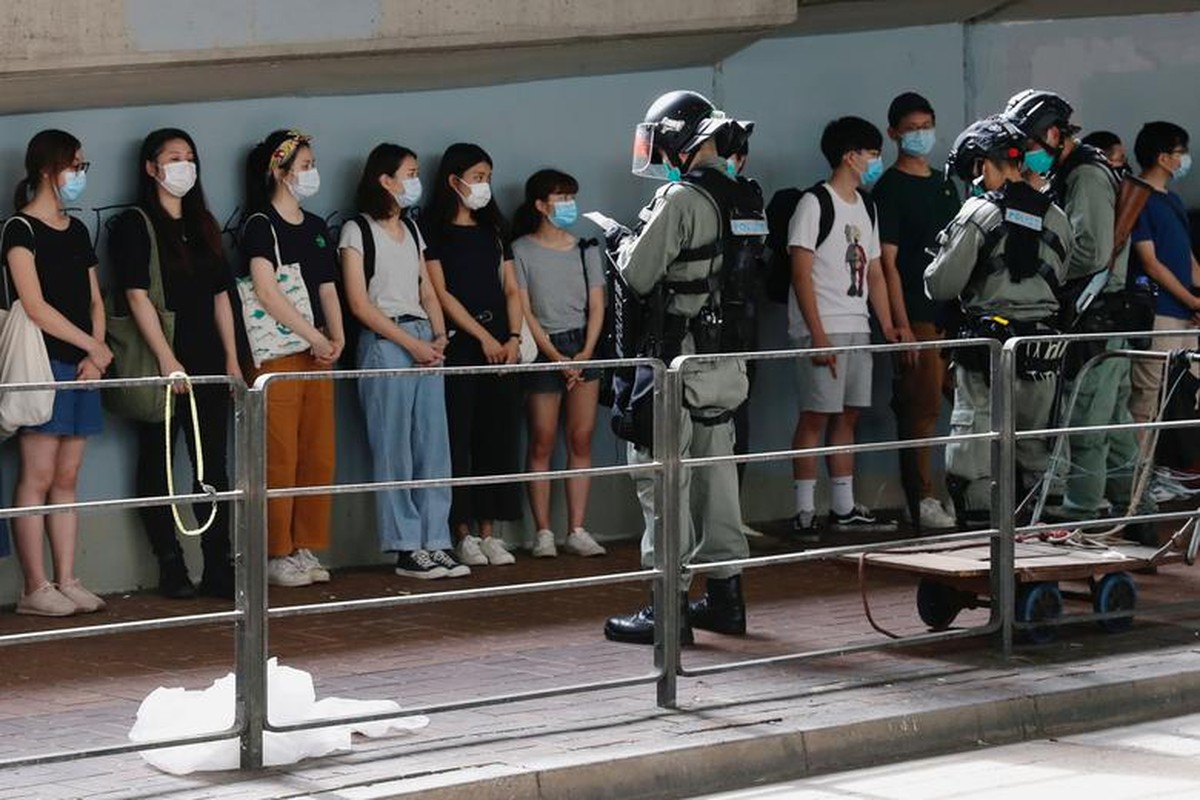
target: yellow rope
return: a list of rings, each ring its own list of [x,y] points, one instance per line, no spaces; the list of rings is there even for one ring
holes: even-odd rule
[[[196,401],[189,375],[176,370],[167,377],[176,380],[182,380],[186,387],[186,393],[190,401],[193,432],[196,457],[196,480],[205,494],[212,496],[216,491],[214,487],[204,482],[204,463]],[[172,433],[173,388],[174,383],[165,384],[165,408],[164,423],[168,496],[175,497],[173,474]],[[209,529],[215,520],[218,502],[214,497],[208,518],[198,529],[188,529],[179,512],[177,505],[173,503],[170,506],[176,526],[182,535],[193,536],[200,535]]]

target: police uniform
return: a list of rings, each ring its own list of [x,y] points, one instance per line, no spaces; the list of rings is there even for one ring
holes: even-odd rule
[[[685,283],[703,280],[722,269],[722,253],[700,260],[680,261],[680,255],[721,239],[722,218],[715,203],[701,188],[681,181],[660,187],[652,203],[639,213],[644,224],[638,236],[624,239],[615,258],[622,278],[632,291],[642,296],[650,293],[660,282]],[[681,477],[681,550],[685,561],[709,562],[745,558],[749,551],[742,529],[736,466],[730,462],[696,469],[685,469]],[[745,362],[723,358],[719,362],[687,366],[682,379],[684,407],[680,420],[682,457],[730,455],[734,449],[733,411],[746,399],[748,391]],[[655,512],[653,478],[643,473],[634,477],[645,520],[641,549],[643,566],[653,566]],[[707,293],[672,293],[667,301],[666,315],[691,319],[697,316],[710,300]],[[629,463],[640,464],[653,460],[648,450],[628,444]],[[682,354],[695,353],[694,336],[686,334],[679,349]],[[730,568],[707,573],[718,580],[738,574],[740,569]],[[724,161],[697,164],[697,168],[724,169]]]
[[[1074,233],[1072,250],[1066,273],[1066,281],[1082,280],[1109,267],[1115,243],[1115,214],[1119,176],[1086,145],[1079,145],[1051,178],[1051,187],[1056,200],[1066,211]],[[1096,517],[1105,496],[1117,506],[1128,506],[1132,491],[1132,466],[1137,456],[1137,439],[1131,430],[1070,436],[1070,470],[1067,476],[1063,513],[1074,519]],[[1130,423],[1131,362],[1124,358],[1110,358],[1089,369],[1078,381],[1078,394],[1067,424],[1072,427]],[[1076,328],[1083,331],[1116,329],[1105,321],[1125,291],[1129,249],[1128,242],[1117,255],[1104,288]],[[1115,337],[1106,342],[1110,351],[1126,347],[1124,338]],[[1063,395],[1068,398],[1075,387],[1073,383]],[[1076,345],[1084,354],[1093,350]]]
[[[1063,276],[1071,242],[1071,228],[1064,211],[1051,204],[1041,220],[1036,251],[1038,265],[1029,265],[1031,274],[1016,280],[1008,268],[1005,253],[1012,231],[994,192],[982,197],[969,199],[941,236],[941,249],[924,274],[927,293],[932,300],[947,301],[958,298],[966,318],[997,317],[1011,326],[1010,332],[1025,334],[1057,313],[1056,284]],[[946,446],[946,468],[959,515],[970,521],[987,520],[991,505],[990,490],[991,444],[985,441],[952,442]],[[991,430],[991,389],[985,361],[974,368],[964,366],[965,358],[956,358],[954,403],[951,419],[952,434],[984,433]],[[1037,379],[1019,378],[1015,412],[1017,429],[1042,428],[1048,422],[1054,397],[1055,385],[1052,372]],[[1016,442],[1016,458],[1019,470],[1030,482],[1043,474],[1049,461],[1045,441],[1025,438]],[[1006,185],[1006,192],[1034,192],[1032,188],[1020,183]]]

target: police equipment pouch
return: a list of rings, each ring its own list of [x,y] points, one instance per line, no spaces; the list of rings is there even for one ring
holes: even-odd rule
[[[1002,343],[1015,336],[1041,336],[1058,334],[1056,329],[1044,323],[1015,321],[996,315],[965,317],[957,338],[962,339],[989,338]],[[1067,341],[1032,342],[1018,346],[1016,354],[1016,373],[1020,380],[1052,380],[1057,378],[1067,346]],[[954,362],[967,371],[981,373],[990,384],[990,355],[987,349],[980,347],[962,347],[953,349]]]

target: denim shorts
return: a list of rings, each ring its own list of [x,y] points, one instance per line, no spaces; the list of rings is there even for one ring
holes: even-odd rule
[[[527,393],[560,393],[566,390],[565,376],[561,372],[547,371],[548,372],[527,373],[522,376],[522,385]],[[547,334],[551,343],[561,354],[570,358],[575,356],[583,349],[586,333],[585,329],[581,328],[558,333]],[[584,382],[598,381],[603,371],[599,369],[585,369],[581,375]],[[549,358],[540,353],[534,363],[549,363]]]
[[[22,431],[50,434],[60,436],[89,436],[101,433],[103,426],[103,420],[100,390],[56,390],[51,419],[43,425],[23,428]],[[51,368],[56,381],[72,381],[76,379],[77,364],[51,359]]]

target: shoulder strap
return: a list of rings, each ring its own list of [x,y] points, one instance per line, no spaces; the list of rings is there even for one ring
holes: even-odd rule
[[[148,296],[155,309],[161,313],[166,310],[165,295],[162,279],[160,255],[155,231],[151,219],[141,207],[134,205],[134,210],[141,216],[144,223],[149,241],[149,254],[148,271],[149,279]]]
[[[16,220],[21,221],[29,230],[31,237],[33,246],[32,252],[36,255],[36,235],[32,225],[27,218],[18,212],[4,221],[3,225],[0,229],[0,241],[3,241],[3,237],[10,223]],[[11,279],[11,274],[7,262],[6,258],[3,265],[5,274],[4,278],[5,308],[11,308],[12,304],[10,289]]]
[[[876,205],[871,194],[861,187],[855,188],[863,202],[873,229],[876,225],[877,211]]]
[[[818,182],[804,192],[811,193],[817,198],[819,205],[819,221],[817,241],[815,247],[819,248],[828,238],[832,231],[835,213],[833,206],[833,200],[828,188],[824,182]]]
[[[589,298],[590,288],[587,272],[586,253],[589,248],[598,244],[597,240],[593,238],[589,239],[579,238],[577,244],[579,251],[581,269],[584,285],[584,296],[585,320],[590,308]]]
[[[728,212],[711,181],[708,168],[691,172],[681,182],[699,191],[716,209],[719,218],[717,238],[712,242],[698,247],[682,249],[676,257],[675,262],[715,261],[716,256],[723,253],[725,229],[728,223]]]
[[[354,219],[360,231],[363,247],[363,259],[364,281],[368,288],[375,271],[376,253],[374,238],[369,219],[366,214],[360,214]]]
[[[280,252],[278,240],[273,224],[268,216],[262,212],[256,212],[248,217],[246,221],[247,223],[251,220],[257,217],[263,218],[266,222],[271,232],[273,243],[275,258],[274,268],[276,272],[283,264]]]

